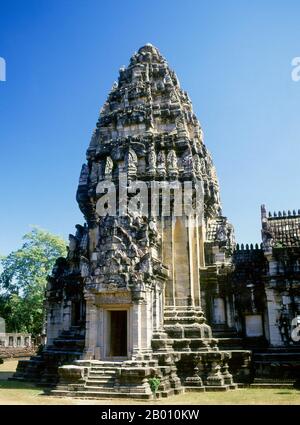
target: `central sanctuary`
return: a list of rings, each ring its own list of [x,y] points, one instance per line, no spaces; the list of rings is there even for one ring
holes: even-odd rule
[[[233,227],[222,214],[217,175],[211,156],[204,143],[202,129],[194,113],[188,94],[180,88],[178,79],[156,47],[147,44],[131,57],[128,68],[121,68],[118,81],[114,84],[102,109],[87,151],[87,161],[82,167],[76,199],[85,218],[85,225],[76,225],[76,235],[71,235],[67,257],[58,259],[48,282],[46,297],[47,315],[47,344],[39,355],[26,362],[20,362],[16,377],[22,377],[53,385],[52,394],[85,397],[123,397],[149,398],[174,394],[189,390],[226,390],[236,388],[234,381],[243,382],[248,380],[250,352],[236,347],[231,351],[228,337],[226,349],[220,349],[204,314],[207,302],[201,283],[203,279],[227,275],[231,269],[231,257],[235,247]],[[165,202],[165,193],[159,189],[157,197],[147,197],[148,215],[142,207],[120,214],[119,201],[112,215],[111,204],[106,188],[114,186],[116,199],[120,201],[125,188],[129,194],[128,202],[132,201],[139,191],[142,182],[148,188],[155,183],[167,183],[175,188],[169,192],[170,215],[162,214],[161,203]],[[176,186],[191,182],[190,201],[195,204],[195,186],[200,180],[203,191],[202,213],[194,216],[176,214],[184,197],[176,196]],[[214,316],[227,315],[227,329],[233,328],[234,312],[223,306],[221,296],[216,296],[214,302]],[[159,215],[152,215],[154,201],[158,206]],[[107,214],[99,214],[100,203],[107,209]]]

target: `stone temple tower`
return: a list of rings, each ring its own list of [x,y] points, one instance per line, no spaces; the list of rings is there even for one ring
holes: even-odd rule
[[[119,83],[115,83],[104,105],[87,153],[88,163],[83,166],[77,198],[81,209],[88,223],[89,251],[88,271],[84,269],[87,321],[100,320],[93,316],[95,296],[99,305],[113,302],[125,308],[134,300],[132,307],[127,311],[130,330],[124,355],[134,354],[151,349],[152,334],[164,329],[169,333],[180,337],[191,333],[201,337],[211,336],[209,328],[204,322],[201,306],[199,270],[204,265],[203,241],[204,221],[197,226],[188,226],[187,217],[175,217],[171,204],[170,215],[151,217],[151,193],[147,218],[141,214],[118,216],[97,217],[96,207],[98,198],[97,184],[105,179],[114,183],[118,189],[124,182],[124,176],[128,181],[128,185],[140,181],[144,182],[149,190],[152,182],[172,182],[175,188],[177,182],[193,181],[197,178],[205,184],[205,217],[214,217],[220,213],[219,188],[215,170],[211,158],[202,140],[202,131],[187,94],[181,89],[177,78],[157,49],[151,45],[146,45],[133,56],[127,69],[120,69]],[[86,356],[101,358],[109,357],[111,349],[105,340],[96,340],[92,333],[86,337]],[[168,194],[160,193],[160,201]],[[105,322],[105,310],[100,321]],[[118,315],[124,325],[124,316]],[[92,329],[96,330],[97,326],[92,325]]]
[[[58,260],[48,283],[47,298],[47,345],[39,360],[40,375],[55,380],[55,371],[59,365],[59,384],[52,394],[62,394],[100,396],[126,394],[133,397],[152,397],[150,386],[152,377],[160,378],[158,393],[165,396],[186,388],[234,389],[232,375],[227,368],[232,353],[220,351],[204,316],[201,303],[201,270],[205,269],[213,241],[213,249],[223,256],[234,246],[232,226],[222,217],[217,176],[210,154],[204,144],[202,129],[193,111],[191,102],[186,92],[181,89],[177,77],[158,50],[148,43],[133,55],[127,68],[121,68],[118,81],[114,84],[102,109],[87,152],[87,161],[82,167],[77,194],[77,201],[86,221],[84,226],[77,225],[76,236],[70,235],[70,244],[67,258]],[[96,378],[98,374],[111,373],[106,383]],[[237,361],[236,374],[244,363]],[[247,353],[240,351],[240,358],[247,359]],[[18,373],[26,369],[24,362]]]

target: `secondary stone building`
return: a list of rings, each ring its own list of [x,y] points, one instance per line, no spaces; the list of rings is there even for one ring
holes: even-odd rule
[[[0,332],[0,347],[3,348],[8,348],[6,347],[14,348],[18,348],[31,347],[32,345],[31,334],[21,333],[5,333],[1,334]]]
[[[20,362],[16,378],[58,384],[52,394],[97,397],[125,396],[151,398],[154,383],[159,382],[157,393],[163,396],[189,389],[208,390],[236,388],[232,380],[243,382],[251,380],[250,352],[244,349],[243,336],[260,337],[259,332],[272,326],[263,322],[258,294],[265,296],[263,282],[256,293],[256,282],[265,275],[267,254],[259,249],[255,258],[258,264],[254,279],[247,286],[241,273],[248,277],[247,265],[252,259],[236,247],[233,227],[222,213],[217,175],[211,156],[204,143],[202,129],[193,111],[189,96],[181,88],[176,75],[155,47],[146,45],[133,55],[127,68],[121,68],[118,81],[113,86],[103,107],[87,152],[87,161],[82,167],[76,199],[85,218],[85,225],[76,225],[76,235],[71,235],[67,258],[58,258],[47,287],[47,345],[42,353],[28,362]],[[246,310],[235,289],[239,286],[251,297]],[[210,324],[220,339],[214,338]],[[272,307],[268,304],[267,314],[271,315]]]
[[[299,266],[300,256],[300,211],[267,213],[264,204],[261,208],[262,238],[262,245],[236,245],[231,257],[231,271],[224,274],[219,265],[216,257],[212,258],[212,264],[203,271],[202,278],[203,297],[205,298],[205,313],[212,326],[214,335],[224,337],[223,344],[225,348],[233,344],[237,347],[243,347],[253,350],[252,367],[254,378],[258,381],[272,378],[277,380],[287,379],[294,380],[300,377],[300,270]],[[218,269],[222,272],[216,273]]]
[[[232,272],[223,280],[221,276],[212,283],[213,277],[209,279],[209,273],[205,274],[207,284],[203,286],[209,305],[207,316],[211,318],[213,329],[236,333],[243,337],[248,344],[256,345],[260,342],[261,345],[276,347],[299,346],[296,340],[291,337],[292,322],[300,313],[300,212],[292,211],[267,214],[264,204],[261,208],[262,234],[262,245],[236,245],[232,257]],[[232,312],[235,316],[233,321]]]

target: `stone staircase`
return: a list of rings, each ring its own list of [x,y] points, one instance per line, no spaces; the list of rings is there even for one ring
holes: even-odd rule
[[[176,374],[176,368],[169,366],[159,366],[157,360],[152,359],[152,355],[145,355],[146,359],[119,361],[77,360],[72,365],[64,366],[59,369],[60,380],[56,387],[51,390],[50,395],[61,397],[74,397],[87,399],[124,398],[131,398],[145,400],[153,399],[181,393],[183,390],[179,379]],[[155,371],[159,373],[159,380],[160,382],[155,397],[149,385],[149,380],[156,375]]]
[[[213,325],[212,327],[212,331],[213,337],[218,339],[218,344],[219,348],[226,349],[242,349],[243,347],[243,342],[242,338],[239,338],[237,333],[236,330],[228,327]]]
[[[254,378],[254,382],[249,386],[252,388],[273,389],[290,389],[294,388],[295,380],[296,379],[276,379],[258,378]]]
[[[117,390],[117,385],[116,385],[118,370],[121,366],[122,362],[91,361],[83,384],[76,387],[76,392],[73,393],[71,385],[66,386],[62,384],[57,385],[57,387],[51,391],[51,395],[58,396],[75,396],[81,398],[119,398],[123,396]],[[124,393],[123,397],[128,397],[128,394]],[[77,362],[77,364],[81,364],[81,362]]]
[[[67,330],[63,330],[59,336],[53,340],[53,345],[48,347],[47,348],[47,352],[52,353],[72,353],[75,355],[81,355],[84,348],[85,341],[85,337],[81,333],[80,328],[74,326]]]
[[[300,381],[300,346],[289,346],[291,347],[277,348],[270,348],[266,350],[258,350],[253,353],[253,358],[254,380],[250,387],[263,388],[291,388],[295,385],[296,381]]]
[[[103,395],[103,393],[111,393],[115,391],[117,368],[121,366],[121,363],[115,363],[117,362],[112,363],[106,362],[108,363],[96,364],[92,365],[87,378],[85,385],[85,389],[86,389],[85,393],[90,392],[99,394]]]
[[[234,337],[217,337],[218,341],[218,345],[219,349],[224,350],[242,350],[243,348],[243,342],[242,338]]]
[[[45,363],[41,355],[31,356],[30,360],[19,360],[16,371],[11,379],[10,377],[9,380],[23,381],[38,382],[40,379],[43,369]]]
[[[58,381],[58,367],[64,364],[68,364],[73,363],[74,360],[79,359],[82,354],[85,341],[80,328],[74,326],[66,331],[62,331],[60,335],[53,340],[53,344],[45,348],[37,355],[32,357],[28,360],[19,360],[16,372],[11,379],[21,381],[29,381],[44,386],[54,386]]]

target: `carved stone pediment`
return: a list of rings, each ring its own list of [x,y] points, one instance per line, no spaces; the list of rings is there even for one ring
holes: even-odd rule
[[[116,291],[110,290],[108,289],[107,291],[103,291],[103,292],[96,295],[96,299],[95,301],[97,305],[122,305],[127,304],[127,305],[132,303],[132,299],[131,292],[129,291]]]

